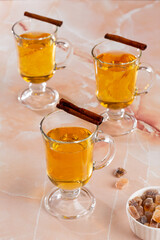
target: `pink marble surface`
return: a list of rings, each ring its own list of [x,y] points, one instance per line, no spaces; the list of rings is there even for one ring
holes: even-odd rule
[[[159,26],[160,18],[160,1],[154,1],[78,0],[53,0],[51,1],[0,1],[0,77],[0,94],[1,98],[0,105],[0,221],[0,240],[60,240],[64,239],[77,240],[116,240],[120,239],[127,240],[134,240],[139,239],[130,230],[125,210],[126,201],[133,192],[145,186],[160,185],[160,99],[160,30]],[[17,99],[18,93],[28,85],[18,75],[16,51],[11,30],[12,24],[23,17],[24,10],[47,16],[58,18],[65,22],[59,30],[59,37],[67,38],[73,45],[74,53],[68,66],[65,70],[57,71],[54,77],[47,84],[59,91],[60,95],[70,99],[77,104],[100,113],[103,109],[97,101],[95,95],[95,80],[92,60],[90,52],[92,47],[103,39],[104,34],[108,32],[118,34],[147,43],[148,47],[144,53],[142,60],[151,64],[155,70],[155,83],[150,92],[145,96],[137,97],[131,107],[138,120],[138,128],[131,134],[115,139],[117,149],[115,157],[110,166],[99,171],[95,171],[91,180],[87,185],[95,196],[97,201],[94,213],[90,216],[74,221],[59,221],[44,211],[42,197],[53,186],[46,177],[44,149],[39,129],[39,123],[44,113],[34,112],[21,105]],[[116,180],[112,171],[119,166],[123,167],[128,171],[129,186],[123,190],[116,190],[115,185]]]

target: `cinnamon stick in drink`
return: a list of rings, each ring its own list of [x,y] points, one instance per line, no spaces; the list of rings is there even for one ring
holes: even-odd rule
[[[63,24],[63,21],[58,20],[46,17],[32,13],[28,12],[24,12],[24,16],[25,16],[36,19],[42,21],[50,23],[55,25],[59,27]]]
[[[104,38],[118,42],[134,47],[135,47],[141,50],[145,50],[147,47],[147,45],[143,43],[142,43],[132,40],[116,35],[107,33],[108,34],[105,34]]]
[[[62,109],[67,112],[78,117],[90,122],[94,124],[99,125],[102,123],[103,119],[103,117],[102,116],[95,113],[86,109],[82,108],[81,108],[66,100],[62,98],[59,102],[59,104],[57,104],[57,108]]]

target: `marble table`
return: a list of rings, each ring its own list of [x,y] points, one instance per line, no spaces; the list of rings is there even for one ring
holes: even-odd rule
[[[134,240],[138,239],[130,229],[125,210],[126,201],[133,192],[145,186],[160,185],[160,99],[160,30],[159,26],[160,18],[160,1],[151,1],[81,0],[48,0],[46,1],[0,1],[0,78],[0,164],[0,240],[60,240],[64,239],[77,240],[116,240],[120,239],[127,240]],[[146,62],[152,65],[155,71],[154,85],[148,94],[136,98],[131,107],[138,121],[137,129],[132,133],[122,137],[115,138],[116,148],[116,154],[111,164],[99,171],[95,171],[91,180],[87,185],[94,195],[97,201],[95,210],[91,216],[72,221],[57,220],[45,211],[43,205],[43,196],[52,186],[46,175],[45,156],[42,139],[39,128],[40,121],[46,112],[31,111],[18,102],[17,97],[18,93],[28,85],[20,77],[17,68],[17,61],[15,45],[11,30],[12,24],[23,17],[24,10],[54,18],[55,17],[64,21],[63,25],[59,30],[58,36],[68,39],[73,44],[73,54],[67,68],[56,72],[55,76],[48,82],[49,86],[57,90],[61,97],[67,98],[76,104],[99,113],[103,111],[95,96],[95,80],[93,64],[90,52],[93,46],[102,40],[105,33],[109,32],[147,43],[148,46],[143,55],[142,61]],[[126,176],[129,180],[129,184],[124,190],[116,190],[115,185],[116,179],[113,175],[113,170],[118,167],[123,167],[128,171]]]

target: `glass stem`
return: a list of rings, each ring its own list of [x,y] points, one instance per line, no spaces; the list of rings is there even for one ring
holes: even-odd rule
[[[72,190],[66,190],[60,189],[61,195],[63,199],[70,200],[77,198],[80,193],[80,188]]]
[[[113,120],[119,120],[123,118],[124,116],[125,110],[123,109],[116,109],[118,110],[111,109],[107,109],[107,114],[108,114],[110,119]]]
[[[46,89],[46,83],[44,82],[40,84],[35,84],[31,83],[29,84],[29,88],[33,94],[37,94],[44,93]]]

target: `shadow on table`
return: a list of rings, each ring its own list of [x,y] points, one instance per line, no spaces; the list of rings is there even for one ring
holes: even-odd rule
[[[85,234],[96,234],[96,233],[104,231],[104,230],[107,231],[110,221],[111,212],[111,208],[106,204],[100,200],[98,199],[96,199],[96,205],[95,209],[92,214],[88,215],[76,220],[68,220],[62,221],[63,226],[64,226],[69,230],[75,233],[78,233],[82,235]]]

